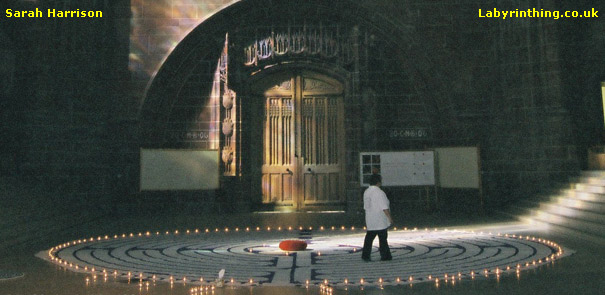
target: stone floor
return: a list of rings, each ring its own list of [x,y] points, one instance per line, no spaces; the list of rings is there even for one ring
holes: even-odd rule
[[[353,214],[314,214],[296,213],[292,214],[253,214],[218,216],[165,216],[141,215],[118,218],[107,216],[91,220],[74,220],[72,226],[59,228],[53,233],[34,237],[19,245],[3,248],[0,267],[4,272],[24,273],[24,277],[0,281],[0,294],[172,294],[190,294],[195,286],[178,282],[173,284],[147,281],[140,285],[138,280],[117,279],[109,278],[106,282],[100,275],[95,279],[89,274],[73,272],[33,256],[55,245],[83,237],[144,232],[148,230],[170,231],[200,228],[257,226],[262,227],[281,225],[322,226],[362,226],[362,216]],[[487,232],[507,232],[544,238],[554,241],[567,248],[575,250],[574,254],[552,263],[521,271],[518,277],[515,272],[495,276],[468,278],[436,284],[434,282],[379,286],[335,285],[331,294],[520,294],[599,294],[605,287],[605,267],[602,262],[605,256],[603,248],[570,236],[564,236],[543,231],[538,228],[523,227],[511,229],[510,224],[502,224],[489,218],[470,220],[451,220],[430,215],[425,219],[417,218],[415,224],[399,224],[400,227],[428,227],[431,223],[435,226]],[[316,285],[304,286],[261,286],[254,284],[238,287],[229,286],[213,290],[196,290],[197,294],[330,294]]]

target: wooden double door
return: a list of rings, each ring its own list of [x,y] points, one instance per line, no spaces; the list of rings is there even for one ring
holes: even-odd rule
[[[343,86],[336,81],[322,76],[310,74],[292,74],[273,77],[264,92],[263,143],[262,168],[262,188],[263,202],[279,205],[290,206],[296,209],[301,209],[306,207],[338,204],[344,202],[344,159]]]

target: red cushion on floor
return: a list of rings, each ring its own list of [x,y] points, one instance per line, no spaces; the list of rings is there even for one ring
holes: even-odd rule
[[[285,240],[280,242],[279,247],[281,250],[288,251],[301,251],[306,249],[308,244],[304,241],[300,240]]]

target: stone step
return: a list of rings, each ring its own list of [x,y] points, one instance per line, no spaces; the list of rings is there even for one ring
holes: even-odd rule
[[[605,194],[605,186],[600,186],[595,184],[585,183],[579,183],[571,186],[577,191],[592,193],[601,194]]]
[[[549,204],[553,204],[571,208],[583,210],[591,212],[598,214],[605,214],[605,203],[592,202],[578,199],[571,198],[563,196],[553,198],[553,202],[549,202]]]
[[[599,237],[605,239],[605,228],[602,223],[598,223],[576,218],[569,217],[549,212],[537,210],[533,210],[531,217],[533,219],[552,224],[568,228],[572,230]]]
[[[601,223],[605,223],[605,214],[601,214],[590,211],[585,210],[571,207],[568,207],[557,204],[544,203],[539,206],[536,210],[552,213],[563,216],[585,220],[592,222]]]
[[[588,170],[586,171],[582,171],[581,176],[588,177],[594,177],[601,178],[605,178],[605,170]]]
[[[551,201],[557,200],[562,197],[571,199],[576,200],[584,201],[594,203],[605,203],[605,195],[597,193],[586,192],[582,191],[574,190],[566,190],[557,195],[554,195]]]
[[[601,186],[605,186],[605,177],[601,178],[602,177],[574,177],[570,179],[571,183],[582,184],[587,184]]]
[[[519,220],[535,225],[544,226],[553,231],[605,245],[605,199],[605,171],[601,170],[584,171],[578,176],[570,178],[571,183],[560,187],[568,187],[548,195],[520,201],[512,209],[520,215]]]
[[[519,220],[527,224],[537,227],[541,227],[550,232],[553,232],[567,237],[571,237],[581,239],[581,240],[596,244],[596,245],[605,246],[605,238],[600,237],[572,229],[563,225],[557,224],[553,224],[546,222],[528,216],[524,216],[519,218]]]

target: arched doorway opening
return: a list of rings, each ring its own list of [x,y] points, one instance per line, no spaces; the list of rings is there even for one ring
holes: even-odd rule
[[[351,212],[360,209],[359,152],[370,150],[393,150],[412,149],[432,145],[434,137],[433,127],[440,117],[434,96],[425,96],[424,72],[415,66],[420,57],[408,58],[409,36],[404,32],[393,34],[392,29],[404,29],[384,22],[380,15],[353,5],[347,0],[328,7],[319,1],[258,4],[265,1],[242,1],[211,17],[188,35],[169,56],[149,87],[141,113],[141,146],[149,148],[196,149],[213,149],[219,152],[220,189],[208,192],[190,192],[192,200],[204,202],[204,208],[216,208],[231,212],[266,210],[345,210]],[[392,135],[408,129],[427,130],[422,137],[397,137]]]

